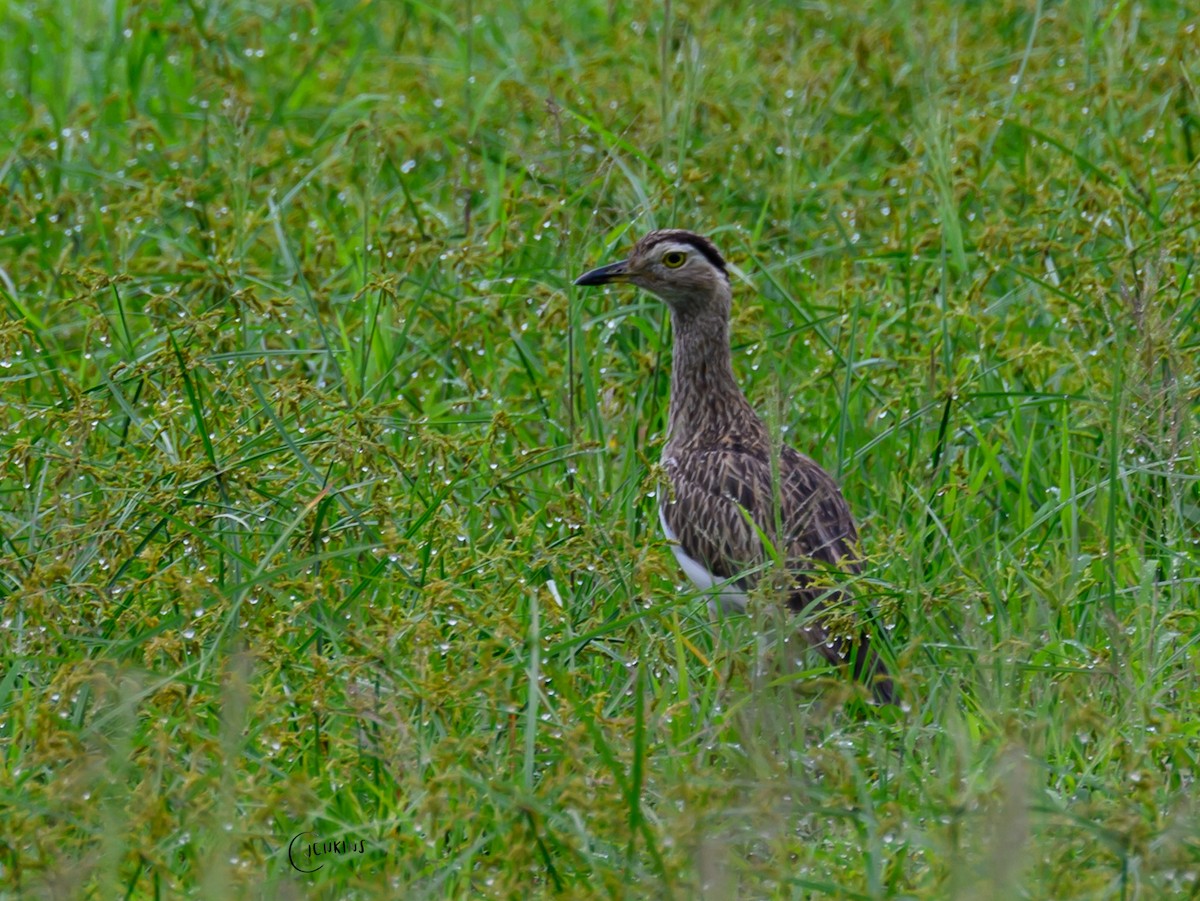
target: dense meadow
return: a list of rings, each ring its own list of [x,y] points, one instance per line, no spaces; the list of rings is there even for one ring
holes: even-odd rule
[[[1135,899],[1200,897],[1200,272],[1200,19],[1181,2],[1114,2],[513,2],[9,0],[0,18],[0,898],[460,898]],[[749,616],[715,624],[676,566],[656,521],[670,360],[670,319],[644,294],[574,289],[573,276],[621,256],[644,231],[670,225],[709,233],[734,266],[736,375],[778,434],[837,474],[861,527],[866,565],[854,595],[875,607],[903,705],[885,709],[793,645],[762,597]]]

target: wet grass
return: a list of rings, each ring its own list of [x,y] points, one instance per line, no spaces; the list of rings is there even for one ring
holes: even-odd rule
[[[365,3],[10,2],[0,14],[0,456],[0,754],[0,893],[5,897],[197,897],[1158,898],[1200,894],[1198,541],[1200,35],[1182,4],[698,4],[442,5]],[[810,660],[781,669],[764,610],[749,622],[709,623],[703,598],[685,590],[654,516],[667,395],[669,328],[657,303],[632,293],[577,294],[570,279],[665,224],[709,232],[736,266],[735,366],[750,395],[792,442],[838,473],[861,525],[869,563],[857,591],[879,607],[907,709],[894,715],[864,709],[845,682]],[[298,859],[310,842],[358,842],[300,872],[288,863],[289,840]]]

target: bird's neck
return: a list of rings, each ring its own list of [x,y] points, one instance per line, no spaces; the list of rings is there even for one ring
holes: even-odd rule
[[[679,450],[715,442],[718,437],[748,433],[762,428],[762,424],[745,398],[734,377],[729,339],[728,308],[726,304],[722,310],[688,311],[671,310],[674,339],[668,433],[664,454],[668,456]]]

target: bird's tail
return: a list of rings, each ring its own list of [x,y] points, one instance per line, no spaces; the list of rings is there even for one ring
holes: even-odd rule
[[[871,689],[875,702],[881,704],[895,704],[895,688],[888,669],[872,645],[871,636],[864,631],[857,639],[831,638],[823,628],[811,625],[801,630],[805,637],[833,664],[848,667],[855,679],[864,683]]]
[[[849,643],[844,660],[850,668],[855,679],[864,682],[871,690],[875,701],[880,704],[895,704],[895,688],[888,669],[877,652],[872,646],[870,636],[864,632],[856,641]]]
[[[843,634],[831,633],[831,624],[825,615],[825,611],[814,605],[805,610],[802,606],[790,604],[793,610],[803,610],[805,614],[809,614],[800,626],[800,632],[810,645],[816,649],[832,664],[849,668],[854,678],[866,684],[871,690],[875,701],[880,704],[895,704],[895,688],[890,673],[873,644],[870,633],[864,630],[855,638]]]

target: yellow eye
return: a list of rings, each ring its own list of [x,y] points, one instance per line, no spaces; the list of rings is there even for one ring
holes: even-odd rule
[[[685,261],[687,257],[686,253],[679,251],[668,251],[662,255],[662,263],[669,268],[675,269],[681,267]]]

